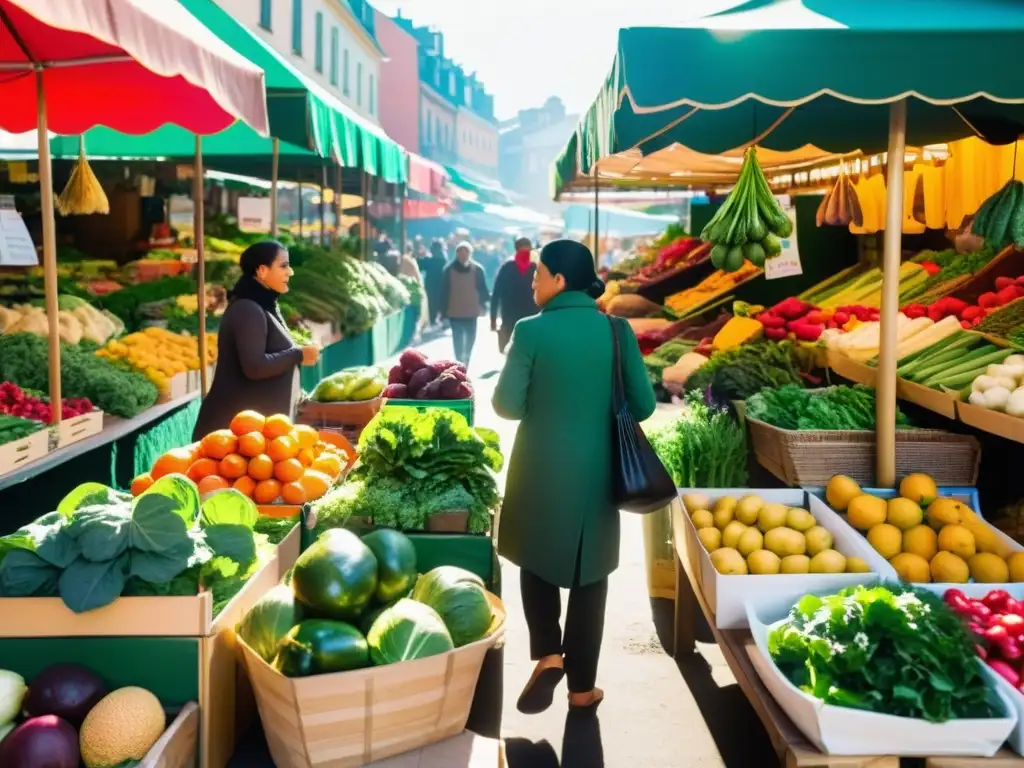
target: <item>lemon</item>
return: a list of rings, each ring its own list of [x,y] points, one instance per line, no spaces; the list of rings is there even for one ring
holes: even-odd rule
[[[965,560],[976,554],[976,545],[974,537],[966,527],[956,524],[943,525],[938,535],[938,545],[940,550],[951,552]]]
[[[786,522],[786,526],[794,530],[802,532],[810,529],[816,524],[816,520],[810,512],[801,508],[792,507],[787,511]]]
[[[987,583],[1005,583],[1009,581],[1010,573],[1007,563],[997,555],[990,553],[978,553],[969,558],[968,564],[971,576],[976,582]]]
[[[734,520],[734,505],[720,505],[716,503],[713,513],[713,520],[716,527],[724,530],[727,525]]]
[[[763,548],[763,535],[756,528],[748,527],[739,538],[736,548],[744,557],[748,557],[752,553],[757,551]]]
[[[886,522],[904,531],[919,525],[923,519],[923,512],[919,504],[902,497],[895,497],[887,501],[887,513]]]
[[[721,547],[722,537],[722,532],[712,526],[710,527],[701,528],[697,533],[698,539],[707,552],[713,552]]]
[[[782,558],[780,569],[780,573],[787,574],[805,574],[809,572],[810,560],[807,555],[792,555]]]
[[[727,525],[722,531],[722,546],[728,548],[735,548],[737,545],[741,536],[748,527],[735,520]]]
[[[885,522],[887,514],[887,505],[885,501],[877,497],[866,494],[861,494],[850,501],[847,511],[847,518],[850,525],[859,530],[866,531],[878,524]]]
[[[852,478],[842,475],[836,475],[830,479],[826,487],[826,502],[834,509],[841,512],[846,511],[850,502],[861,493],[860,487]]]
[[[961,509],[966,507],[952,498],[940,498],[934,500],[927,508],[927,515],[928,523],[936,528],[940,528],[944,525],[958,524],[961,523],[962,515]]]
[[[932,503],[938,496],[938,491],[936,483],[928,474],[916,473],[906,476],[901,482],[899,488],[900,496],[917,504],[926,506]]]
[[[695,527],[699,529],[714,527],[714,521],[712,513],[705,509],[699,509],[692,513],[691,519]]]
[[[897,573],[902,581],[913,583],[922,583],[929,582],[931,578],[929,562],[918,555],[906,552],[902,552],[891,558],[890,563]]]
[[[682,503],[686,509],[692,512],[701,509],[709,510],[711,506],[711,502],[707,495],[703,494],[686,494],[682,496]]]
[[[819,573],[836,574],[845,572],[846,568],[846,558],[840,553],[833,549],[826,549],[813,556],[810,561],[809,568],[809,573]]]
[[[788,509],[785,505],[778,503],[768,503],[763,506],[759,512],[757,526],[763,533],[767,533],[770,529],[781,527],[785,525]]]
[[[748,573],[747,565],[745,561],[738,551],[732,548],[720,548],[712,552],[710,556],[712,563],[718,572],[724,575],[744,575]]]
[[[932,580],[937,583],[967,583],[970,576],[968,564],[957,555],[947,551],[940,551],[931,559],[930,568]]]
[[[736,499],[730,496],[723,496],[716,500],[712,508],[713,513],[726,509],[733,510],[737,504]]]
[[[1024,552],[1014,552],[1007,559],[1010,581],[1013,582],[1024,582]]]
[[[804,533],[806,545],[806,552],[812,557],[823,551],[830,549],[833,545],[834,541],[833,535],[826,529],[820,525],[816,525]]]
[[[938,550],[938,536],[932,528],[923,524],[919,524],[903,532],[902,548],[904,552],[915,554],[930,562]]]
[[[759,496],[753,495],[749,495],[741,498],[738,503],[735,510],[735,518],[746,525],[754,525],[758,518],[758,514],[764,505],[764,501]]]
[[[846,562],[846,573],[870,573],[870,566],[861,557],[847,557]]]
[[[902,549],[902,532],[896,527],[887,523],[878,523],[867,532],[867,540],[878,553],[888,560],[900,553]]]
[[[768,531],[764,538],[764,547],[782,558],[792,555],[800,555],[806,553],[806,541],[804,536],[799,532],[787,527],[780,527]]]
[[[750,574],[763,575],[768,575],[779,574],[781,567],[781,559],[775,554],[768,550],[761,549],[751,553],[746,560]]]

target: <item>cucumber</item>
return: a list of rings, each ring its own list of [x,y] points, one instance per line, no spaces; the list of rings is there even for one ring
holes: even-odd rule
[[[742,247],[738,246],[731,247],[726,256],[722,269],[727,272],[735,272],[742,268],[744,263],[744,256]]]
[[[747,242],[742,248],[745,259],[749,261],[756,267],[763,267],[765,263],[766,257],[764,250],[759,242]]]
[[[710,258],[712,265],[717,269],[723,269],[729,249],[727,246],[721,244],[717,244],[712,247]]]

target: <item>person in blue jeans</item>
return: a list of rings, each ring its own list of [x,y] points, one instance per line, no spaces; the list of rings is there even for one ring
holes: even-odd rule
[[[457,245],[455,259],[445,267],[442,283],[442,313],[452,327],[455,359],[468,367],[475,342],[478,322],[485,313],[490,298],[483,268],[472,256],[474,248],[464,240]]]

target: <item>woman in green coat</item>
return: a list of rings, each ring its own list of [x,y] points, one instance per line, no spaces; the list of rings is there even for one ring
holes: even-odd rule
[[[641,422],[655,411],[656,401],[635,335],[623,320],[612,321],[598,310],[595,300],[603,291],[588,247],[570,240],[558,240],[544,246],[534,280],[535,299],[542,312],[516,323],[506,363],[497,384],[492,404],[500,417],[521,421],[510,459],[506,491],[498,528],[498,552],[520,567],[522,600],[530,635],[531,657],[538,663],[519,700],[517,708],[526,713],[542,712],[551,704],[555,687],[567,675],[570,707],[593,709],[604,696],[595,684],[603,628],[608,577],[618,566],[620,521],[613,495],[613,326],[620,340],[625,392],[632,415]],[[560,627],[560,587],[570,589],[564,636]]]

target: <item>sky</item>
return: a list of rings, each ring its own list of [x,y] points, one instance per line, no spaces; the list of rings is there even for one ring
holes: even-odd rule
[[[499,120],[514,116],[519,109],[541,106],[550,95],[560,96],[570,112],[580,112],[590,105],[609,71],[615,54],[618,28],[629,26],[668,26],[739,4],[736,0],[370,0],[380,11],[393,16],[400,8],[403,15],[418,24],[436,26],[444,33],[446,54],[470,72],[475,70],[489,92],[495,95],[495,108]]]

